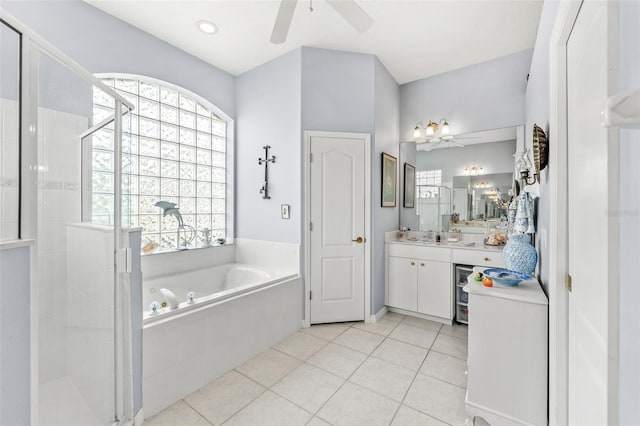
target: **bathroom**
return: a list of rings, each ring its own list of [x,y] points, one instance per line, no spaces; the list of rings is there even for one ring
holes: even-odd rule
[[[46,55],[39,57],[42,90],[38,112],[40,164],[50,169],[38,171],[46,178],[33,194],[23,187],[21,199],[3,185],[2,225],[13,238],[19,234],[4,219],[22,214],[20,238],[37,240],[24,273],[40,278],[36,290],[15,296],[26,300],[31,323],[26,318],[18,381],[24,384],[16,405],[30,414],[15,424],[55,424],[42,418],[39,399],[54,398],[49,413],[62,404],[53,388],[44,396],[37,394],[41,385],[76,375],[75,381],[96,381],[96,401],[120,386],[122,392],[97,411],[128,412],[138,422],[176,404],[183,411],[187,396],[266,350],[292,333],[308,333],[314,309],[306,283],[310,277],[306,257],[312,200],[307,199],[308,148],[314,132],[344,132],[369,136],[368,186],[362,232],[365,261],[362,324],[389,337],[392,319],[412,320],[387,314],[385,233],[409,224],[402,219],[410,210],[402,205],[403,166],[408,160],[399,143],[412,141],[415,123],[447,118],[455,135],[523,125],[522,145],[530,148],[533,123],[550,126],[550,40],[560,6],[555,2],[531,2],[532,24],[527,41],[507,53],[485,56],[437,72],[438,59],[428,77],[414,74],[411,66],[399,67],[396,60],[338,47],[324,48],[291,45],[249,67],[234,69],[214,66],[154,35],[153,25],[136,27],[109,14],[105,2],[62,1],[47,2],[3,1],[2,8],[94,76],[105,78],[139,79],[171,89],[180,89],[210,110],[213,119],[225,123],[225,162],[224,181],[224,224],[210,215],[203,224],[177,200],[185,221],[197,231],[187,250],[172,250],[181,243],[175,218],[153,205],[142,213],[124,209],[134,230],[142,216],[155,219],[155,229],[125,234],[132,247],[145,246],[154,253],[129,252],[131,271],[142,271],[143,278],[131,276],[130,306],[130,350],[95,334],[98,343],[117,348],[120,358],[93,359],[102,366],[121,359],[120,379],[107,368],[98,379],[92,376],[86,337],[75,338],[74,315],[88,323],[92,313],[102,313],[101,297],[77,286],[67,267],[74,257],[100,268],[109,281],[114,267],[94,254],[113,248],[113,219],[95,218],[108,228],[67,227],[87,218],[83,165],[88,163],[77,137],[96,123],[91,84]],[[208,301],[208,312],[195,285],[179,294],[182,313],[175,313],[160,291],[164,284],[145,286],[143,282],[202,268],[219,268],[232,263],[251,265],[255,274],[272,274],[262,287]],[[538,198],[535,243],[539,258],[536,274],[554,307],[557,268],[553,262],[555,198],[552,181],[555,168],[542,171],[541,183],[532,186]],[[620,273],[620,369],[632,369],[638,348],[624,339],[635,331],[628,303],[635,291],[622,285],[624,266]],[[633,180],[634,130],[621,131],[621,178],[620,211],[634,211],[634,190],[626,186]],[[634,28],[638,27],[638,6],[633,2],[620,2],[621,61],[633,71]],[[382,207],[382,152],[397,158],[397,200],[394,207]],[[638,387],[620,373],[620,419],[631,418],[637,409],[631,403]],[[620,232],[621,262],[628,262],[637,251],[630,232]],[[3,162],[18,164],[17,149],[3,137]],[[621,87],[631,89],[638,86],[632,71],[621,72]],[[198,32],[194,22],[174,24],[189,26],[193,38],[205,44],[212,37]],[[265,182],[265,166],[257,160],[276,156],[268,165],[268,200],[260,191]],[[3,273],[14,273],[4,265],[18,265],[3,248]],[[3,325],[16,309],[4,310],[8,295],[3,288]],[[635,230],[636,217],[622,215],[620,221]],[[274,1],[269,10],[257,9],[257,16],[277,13]],[[161,305],[155,321],[149,307],[153,301]],[[74,272],[79,279],[97,269],[85,268]],[[330,14],[323,2],[312,3],[320,13]],[[69,99],[90,99],[78,109]],[[390,73],[393,62],[407,74]],[[130,114],[122,115],[122,125],[131,125]],[[194,291],[196,304],[188,304],[188,292]],[[559,399],[550,394],[551,413]],[[467,164],[489,168],[486,160]],[[242,313],[233,304],[244,297]],[[112,301],[106,315],[117,314]],[[457,418],[434,417],[453,424]],[[356,335],[360,326],[344,330]],[[199,329],[197,323],[217,324]],[[271,22],[264,29],[268,41]],[[223,276],[222,268],[209,273]],[[3,62],[7,41],[3,36]],[[84,240],[70,245],[72,237]],[[82,393],[93,393],[89,384]],[[204,229],[215,230],[207,238]],[[122,138],[125,158],[127,140]],[[67,281],[61,289],[54,283]],[[208,321],[195,321],[209,314]],[[211,341],[201,338],[210,332]]]

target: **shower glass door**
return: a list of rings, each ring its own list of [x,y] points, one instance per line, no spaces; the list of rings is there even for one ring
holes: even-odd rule
[[[43,51],[34,49],[31,58],[38,64],[33,78],[37,84],[37,172],[37,283],[39,320],[38,365],[38,425],[110,425],[121,419],[124,412],[122,337],[123,324],[122,291],[124,273],[116,271],[116,253],[120,253],[122,224],[128,225],[126,203],[116,189],[122,185],[122,153],[119,142],[127,124],[121,115],[127,110],[107,94],[98,90],[91,82]],[[96,114],[94,102],[97,95],[113,105],[110,114]],[[115,108],[119,108],[120,117],[114,117]]]

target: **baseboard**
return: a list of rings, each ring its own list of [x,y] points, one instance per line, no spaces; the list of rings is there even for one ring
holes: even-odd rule
[[[373,323],[380,321],[384,315],[388,312],[388,310],[386,306],[385,306],[381,309],[375,314],[370,316],[370,322]]]
[[[134,419],[134,426],[142,426],[142,425],[144,421],[144,415],[142,407],[135,416]]]

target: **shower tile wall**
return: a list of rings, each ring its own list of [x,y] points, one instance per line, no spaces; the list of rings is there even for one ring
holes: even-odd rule
[[[38,173],[39,198],[38,203],[39,208],[37,249],[39,285],[39,376],[41,384],[67,375],[67,293],[66,224],[81,221],[81,194],[80,190],[81,176],[81,150],[79,134],[88,128],[88,118],[45,108],[39,108]]]
[[[18,166],[19,156],[17,108],[17,101],[8,99],[0,99],[0,123],[1,127],[0,142],[0,205],[2,206],[0,210],[0,241],[17,239],[18,235],[18,174],[19,170]]]

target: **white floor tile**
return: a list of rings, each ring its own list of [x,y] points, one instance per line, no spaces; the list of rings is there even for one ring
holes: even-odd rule
[[[367,426],[388,425],[391,421],[399,403],[377,394],[352,383],[346,382],[336,393],[319,412],[317,416],[335,426]]]
[[[401,405],[391,425],[394,426],[447,426],[447,424],[425,414],[404,405]]]
[[[264,392],[265,388],[247,378],[235,371],[231,371],[188,396],[185,401],[202,415],[210,422],[214,424],[220,424],[222,423]]]
[[[466,388],[467,382],[466,367],[467,369],[466,361],[452,356],[433,351],[430,351],[423,366],[420,370],[421,373],[431,376],[463,388]]]
[[[413,371],[370,356],[358,369],[351,377],[349,381],[390,398],[399,402],[401,402],[416,373]]]
[[[345,331],[350,327],[341,323],[333,323],[331,324],[320,324],[312,325],[306,328],[302,328],[301,331],[319,338],[330,341],[334,339]]]
[[[321,407],[337,390],[345,380],[308,364],[303,364],[283,379],[272,388],[272,391],[293,402],[311,413],[317,412]]]
[[[468,326],[461,324],[455,323],[452,325],[443,325],[440,331],[441,334],[445,334],[451,336],[461,338],[466,340],[468,335]]]
[[[410,316],[406,316],[402,323],[402,324],[437,332],[440,330],[443,324],[437,322],[415,317]]]
[[[283,340],[273,347],[300,360],[306,360],[316,352],[326,345],[328,342],[324,340],[303,332],[296,332]]]
[[[372,354],[372,356],[409,369],[416,371],[420,368],[428,352],[428,350],[424,348],[412,345],[392,339],[385,339]]]
[[[405,317],[405,315],[394,312],[388,312],[384,315],[382,319],[391,321],[398,322],[402,321]]]
[[[226,422],[224,426],[290,426],[305,425],[310,419],[312,415],[301,408],[270,391],[267,391]]]
[[[429,349],[433,343],[437,335],[436,332],[400,323],[389,336],[390,338]]]
[[[374,323],[363,323],[365,322],[358,323],[353,326],[355,328],[384,336],[388,336],[398,324],[398,322],[391,320],[383,319],[379,321]]]
[[[180,400],[154,416],[144,420],[145,426],[173,426],[177,425],[192,426],[210,426],[211,424],[207,421],[192,408],[183,401]]]
[[[268,349],[255,357],[236,368],[237,371],[261,384],[266,387],[271,387],[281,379],[301,364],[301,361],[283,353],[272,349]]]
[[[345,379],[349,377],[367,357],[365,354],[330,342],[329,344],[316,353],[306,361],[309,363]]]
[[[313,417],[307,424],[306,426],[331,426],[330,424],[323,420],[318,417]]]
[[[435,351],[454,356],[461,359],[466,360],[468,352],[467,349],[467,340],[458,338],[442,334],[439,334],[434,343],[431,349]]]
[[[466,391],[459,387],[422,374],[418,374],[410,388],[408,393],[403,403],[406,405],[452,425],[464,425],[466,420],[464,399]]]
[[[334,342],[358,351],[367,354],[372,353],[375,349],[384,339],[384,337],[376,334],[357,329],[353,327],[336,338]]]

